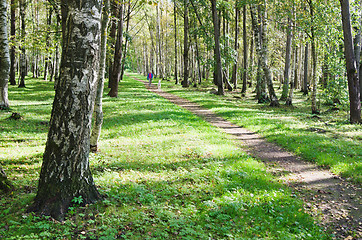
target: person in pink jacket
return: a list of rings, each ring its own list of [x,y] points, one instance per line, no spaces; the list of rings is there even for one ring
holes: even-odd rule
[[[147,76],[147,80],[149,81],[149,85],[150,87],[152,82],[153,76],[153,75],[150,71]]]

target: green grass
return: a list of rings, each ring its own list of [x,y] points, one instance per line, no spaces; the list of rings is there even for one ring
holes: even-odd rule
[[[49,121],[53,94],[53,84],[41,80],[27,79],[27,89],[20,89],[11,86],[9,92],[11,111],[21,113],[23,119],[16,121],[7,119],[12,113],[0,111],[0,163],[17,189],[9,195],[0,195],[0,239],[7,239],[327,239],[331,237],[318,226],[318,220],[313,218],[304,211],[303,204],[294,193],[268,172],[263,164],[241,151],[239,146],[222,133],[201,119],[148,91],[141,84],[127,77],[120,85],[119,98],[115,99],[104,96],[104,123],[99,147],[101,151],[90,156],[92,172],[99,190],[104,196],[104,201],[85,207],[78,206],[79,198],[75,202],[63,223],[55,222],[49,218],[36,216],[25,211],[35,195],[37,182],[46,138],[47,126],[43,123]],[[190,97],[194,93],[186,92]],[[228,109],[216,104],[221,109]],[[210,96],[209,105],[213,102]]]
[[[163,81],[162,85],[164,90],[195,102],[206,108],[210,109],[219,115],[238,125],[256,132],[270,140],[306,159],[319,165],[328,168],[336,174],[346,178],[351,181],[361,183],[362,181],[362,125],[355,125],[349,124],[348,109],[344,108],[340,106],[340,110],[333,111],[330,106],[321,105],[321,114],[317,117],[311,114],[310,100],[305,96],[300,92],[296,90],[293,102],[294,107],[286,107],[282,101],[280,108],[269,107],[268,104],[257,104],[251,88],[245,97],[240,98],[241,94],[238,92],[226,92],[226,96],[218,96],[210,93],[210,89],[215,88],[210,82],[204,82],[201,87],[195,88],[191,87],[186,89],[176,85],[172,82]]]

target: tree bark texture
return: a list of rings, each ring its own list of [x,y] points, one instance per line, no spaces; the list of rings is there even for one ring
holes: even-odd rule
[[[356,61],[354,52],[354,48],[352,34],[351,23],[350,18],[349,1],[347,0],[340,0],[341,5],[342,21],[344,40],[345,55],[347,72],[348,85],[350,106],[350,123],[361,123],[361,107],[359,81],[357,72]]]
[[[257,6],[253,5],[251,6],[252,18],[252,23],[255,34],[255,40],[257,43],[257,51],[259,58],[261,68],[263,69],[264,75],[268,89],[270,101],[270,106],[279,106],[279,102],[275,94],[272,79],[271,73],[270,69],[268,65],[268,50],[267,45],[266,30],[267,26],[265,16],[265,6],[258,6],[259,20],[260,24],[256,21],[256,17],[254,14],[256,11]],[[264,98],[263,94],[258,98]]]
[[[188,38],[189,26],[188,7],[188,0],[184,0],[184,54],[183,52],[184,60],[184,71],[182,85],[184,87],[189,87],[189,63],[189,45]]]
[[[7,27],[7,1],[5,0],[1,0],[0,3],[0,110],[3,108],[8,108],[9,106],[8,95],[8,83],[10,67],[9,44],[8,40]]]
[[[210,0],[211,2],[211,7],[213,20],[214,30],[214,39],[215,43],[214,50],[215,63],[214,72],[214,82],[218,87],[218,95],[224,95],[224,88],[223,84],[222,67],[221,59],[220,44],[220,23],[218,13],[216,6],[216,0]]]
[[[122,82],[123,78],[125,69],[125,61],[127,56],[128,46],[128,42],[129,38],[127,37],[126,36],[123,52],[122,61],[121,74],[120,79]],[[127,15],[126,20],[127,18],[126,27],[126,33],[129,34],[129,26],[131,15],[131,1],[129,0],[128,5],[127,11]]]
[[[47,80],[48,78],[48,74],[51,68],[51,64],[50,49],[50,26],[52,22],[52,16],[53,10],[52,6],[49,6],[47,20],[47,26],[46,43],[45,50],[46,54],[45,59],[44,78],[44,80]],[[50,81],[52,81],[52,78],[50,78]]]
[[[101,36],[100,31],[101,25],[100,21],[101,15],[101,0],[90,0],[86,1],[76,0],[62,0],[63,32],[63,48],[60,70],[60,76],[54,99],[49,131],[41,169],[37,194],[33,203],[29,210],[45,215],[49,215],[58,220],[63,220],[73,198],[82,196],[83,204],[92,203],[101,198],[97,190],[89,167],[90,138],[91,120],[94,104],[96,85],[99,72],[99,50]]]
[[[116,42],[114,56],[112,72],[111,71],[110,88],[111,88],[108,94],[111,97],[118,97],[118,85],[120,81],[121,72],[122,68],[122,63],[123,33],[123,7],[124,7],[122,3],[118,3],[120,4],[118,18],[118,24]]]
[[[302,90],[304,95],[308,95],[309,90],[308,89],[308,70],[309,48],[309,44],[310,43],[306,42],[304,54],[304,68],[303,85]]]
[[[292,22],[289,16],[288,21],[287,37],[286,46],[285,66],[284,69],[284,77],[282,93],[280,100],[283,101],[287,99],[288,93],[289,83],[290,71],[290,67],[292,46]]]
[[[247,87],[247,70],[248,66],[247,43],[247,36],[246,17],[246,5],[244,5],[243,8],[243,66],[244,64],[243,68],[242,87],[242,91],[241,91],[243,94],[246,93]]]
[[[94,107],[94,121],[92,126],[92,130],[90,140],[90,145],[91,151],[96,152],[98,149],[98,142],[100,137],[103,120],[102,100],[103,94],[106,59],[107,35],[107,30],[109,22],[110,4],[109,0],[103,0],[104,5],[102,13],[101,29],[101,33],[100,60],[99,73],[97,82],[97,86],[95,102]]]
[[[160,12],[163,10],[161,10],[159,5],[162,3],[160,2],[156,7],[156,16],[157,14],[156,21],[156,47],[157,51],[156,56],[157,62],[156,66],[158,75],[158,77],[162,79],[164,76],[164,68],[163,70],[164,64],[162,56],[162,44],[161,33]]]
[[[25,87],[25,77],[27,74],[26,52],[25,45],[24,47],[25,35],[25,27],[26,29],[25,20],[25,14],[26,4],[25,0],[20,0],[20,8],[21,28],[21,39],[22,44],[20,48],[21,51],[20,56],[20,83],[18,87],[23,88],[21,87]]]
[[[279,102],[277,97],[276,96],[275,91],[273,85],[272,77],[270,69],[268,65],[268,46],[266,34],[267,30],[267,28],[266,11],[265,6],[261,5],[260,8],[260,13],[262,25],[261,38],[261,53],[260,51],[261,57],[261,64],[264,72],[265,78],[267,85],[270,101],[270,106],[279,106]]]
[[[317,93],[317,58],[316,45],[314,37],[312,37],[311,51],[312,57],[312,70],[311,89],[311,102],[312,114],[319,114],[319,110],[318,110],[316,97]]]
[[[116,17],[112,17],[111,22],[109,38],[108,44],[112,50],[113,49],[115,48],[116,35],[117,31],[117,22],[115,18]],[[109,80],[108,84],[108,88],[111,88],[112,82],[112,72],[114,63],[113,62],[114,57],[110,56],[109,58],[108,65],[108,80]],[[111,0],[111,10],[112,16],[117,16],[118,14],[118,10],[117,5],[115,2],[115,0]]]
[[[290,83],[290,87],[288,96],[286,100],[286,105],[288,106],[292,106],[293,97],[293,93],[295,86],[296,81],[297,83],[298,69],[298,49],[296,45],[294,52],[294,59],[293,63],[294,67],[294,80],[291,80]]]
[[[239,46],[238,41],[239,25],[239,21],[240,9],[237,5],[238,2],[236,0],[235,5],[235,31],[234,48],[235,52],[238,52],[238,48]],[[233,83],[235,90],[237,87],[237,71],[238,61],[238,57],[236,57],[236,61],[233,66],[232,73],[232,77],[231,82]]]
[[[174,32],[175,38],[174,42],[175,52],[175,67],[174,71],[175,79],[175,84],[179,84],[178,73],[178,68],[177,57],[178,59],[177,52],[177,17],[176,6],[176,2],[174,2]]]
[[[10,36],[11,41],[14,41],[15,40],[16,28],[16,5],[15,0],[11,0],[11,8],[10,13],[11,11],[11,16],[10,20],[11,28],[10,32],[11,38]],[[15,50],[15,46],[12,46],[10,52],[10,85],[16,85],[15,75],[16,67]]]

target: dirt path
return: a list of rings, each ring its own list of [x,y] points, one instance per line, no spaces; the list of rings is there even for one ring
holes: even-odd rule
[[[357,186],[350,183],[326,170],[320,168],[313,164],[304,161],[299,157],[292,154],[274,144],[267,141],[260,136],[246,129],[233,124],[226,120],[218,116],[210,110],[205,109],[196,104],[184,99],[160,90],[153,84],[149,87],[147,82],[136,78],[133,78],[145,84],[148,89],[201,117],[216,127],[229,134],[232,138],[241,142],[240,144],[243,149],[255,157],[264,161],[272,173],[280,177],[287,184],[292,188],[296,195],[304,200],[306,209],[313,215],[318,218],[325,229],[335,234],[335,239],[362,239],[362,209],[361,186]]]

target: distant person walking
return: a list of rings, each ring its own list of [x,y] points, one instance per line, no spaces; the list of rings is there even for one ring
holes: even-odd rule
[[[149,81],[149,85],[150,87],[152,82],[153,76],[153,75],[150,71],[147,76],[147,80]]]

